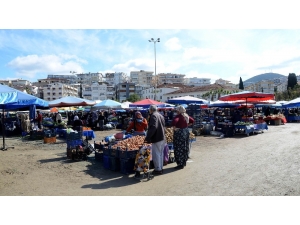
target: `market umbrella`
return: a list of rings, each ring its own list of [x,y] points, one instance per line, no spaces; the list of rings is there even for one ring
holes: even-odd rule
[[[295,108],[300,107],[300,97],[297,98],[287,102],[286,103],[282,105],[282,107],[287,108]]]
[[[65,97],[51,101],[49,101],[49,107],[61,107],[78,106],[92,106],[96,104],[96,102],[89,100],[81,98],[80,98],[73,96],[69,96]]]
[[[166,106],[165,103],[160,102],[150,99],[143,99],[145,100],[138,101],[128,105],[131,107],[142,107],[146,108],[151,106],[149,105],[155,105],[159,107],[163,107]]]
[[[5,138],[4,119],[4,110],[12,110],[33,106],[37,107],[38,106],[44,108],[48,108],[48,102],[34,96],[20,91],[5,85],[0,85],[0,109],[2,109],[2,128],[3,142],[3,146],[0,150],[6,150],[7,148],[5,145]]]
[[[240,106],[240,104],[230,101],[232,102],[230,102],[222,101],[218,100],[214,102],[212,102],[207,106],[214,108],[214,107],[219,108],[234,108]]]
[[[235,93],[223,96],[220,97],[219,100],[226,101],[233,101],[242,100],[246,100],[246,104],[249,103],[254,103],[266,101],[273,100],[275,100],[275,98],[274,94],[260,92],[256,92],[244,91],[243,92]]]
[[[131,102],[127,101],[122,103],[121,102],[122,108],[129,108],[130,106],[129,105],[133,103]]]
[[[51,108],[50,111],[51,112],[53,113],[54,111],[55,113],[59,111],[58,110],[55,106],[54,108]]]
[[[183,97],[173,98],[168,100],[167,103],[180,104],[207,104],[208,102],[207,100],[198,98],[191,96],[181,96]]]
[[[107,109],[118,108],[122,108],[121,105],[122,104],[113,100],[108,99],[106,100],[105,100],[95,105],[91,108],[92,110],[99,109]]]

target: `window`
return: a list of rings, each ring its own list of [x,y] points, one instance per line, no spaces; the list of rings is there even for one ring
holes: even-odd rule
[[[162,99],[162,96],[160,96],[160,99]]]

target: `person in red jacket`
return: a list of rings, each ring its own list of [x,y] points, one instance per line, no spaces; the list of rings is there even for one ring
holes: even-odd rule
[[[38,126],[39,129],[41,129],[42,120],[42,116],[40,112],[41,111],[37,111],[37,115],[36,119]]]
[[[145,132],[146,131],[148,127],[148,123],[146,119],[142,117],[142,114],[138,111],[135,113],[135,117],[132,122],[128,125],[130,126],[126,129],[126,132],[130,132],[133,129],[137,135],[138,134],[141,133],[141,134]]]

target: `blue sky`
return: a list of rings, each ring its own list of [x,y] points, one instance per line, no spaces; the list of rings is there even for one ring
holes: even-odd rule
[[[133,26],[119,25],[122,21],[118,20],[114,23],[98,27],[93,24],[94,28],[81,28],[80,22],[77,29],[73,29],[74,25],[59,26],[61,20],[44,24],[40,26],[35,18],[33,25],[27,25],[28,15],[22,25],[22,20],[13,21],[11,26],[0,26],[0,57],[0,79],[11,79],[20,78],[35,81],[40,78],[46,78],[48,74],[70,74],[70,70],[78,73],[93,72],[124,72],[128,74],[134,70],[141,70],[154,71],[154,44],[147,41],[151,38],[160,38],[161,42],[156,44],[156,73],[173,73],[184,74],[188,77],[195,77],[210,78],[213,82],[220,78],[228,80],[238,84],[240,76],[244,80],[265,72],[272,72],[287,75],[292,72],[300,75],[300,29],[286,29],[254,28],[258,25],[243,28],[239,25],[231,27],[225,25],[220,22],[221,26],[215,26],[215,21],[212,21],[212,26],[197,26],[174,28],[174,23],[169,22],[170,28],[159,27],[160,20],[156,21],[156,29],[152,29],[152,24],[147,19],[145,27],[138,23]],[[103,21],[106,16],[101,12],[99,20]],[[108,15],[114,18],[114,13]]]

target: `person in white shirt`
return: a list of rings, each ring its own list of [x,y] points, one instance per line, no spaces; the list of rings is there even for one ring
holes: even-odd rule
[[[56,121],[59,123],[63,122],[62,121],[62,117],[60,113],[57,113],[56,116]]]

